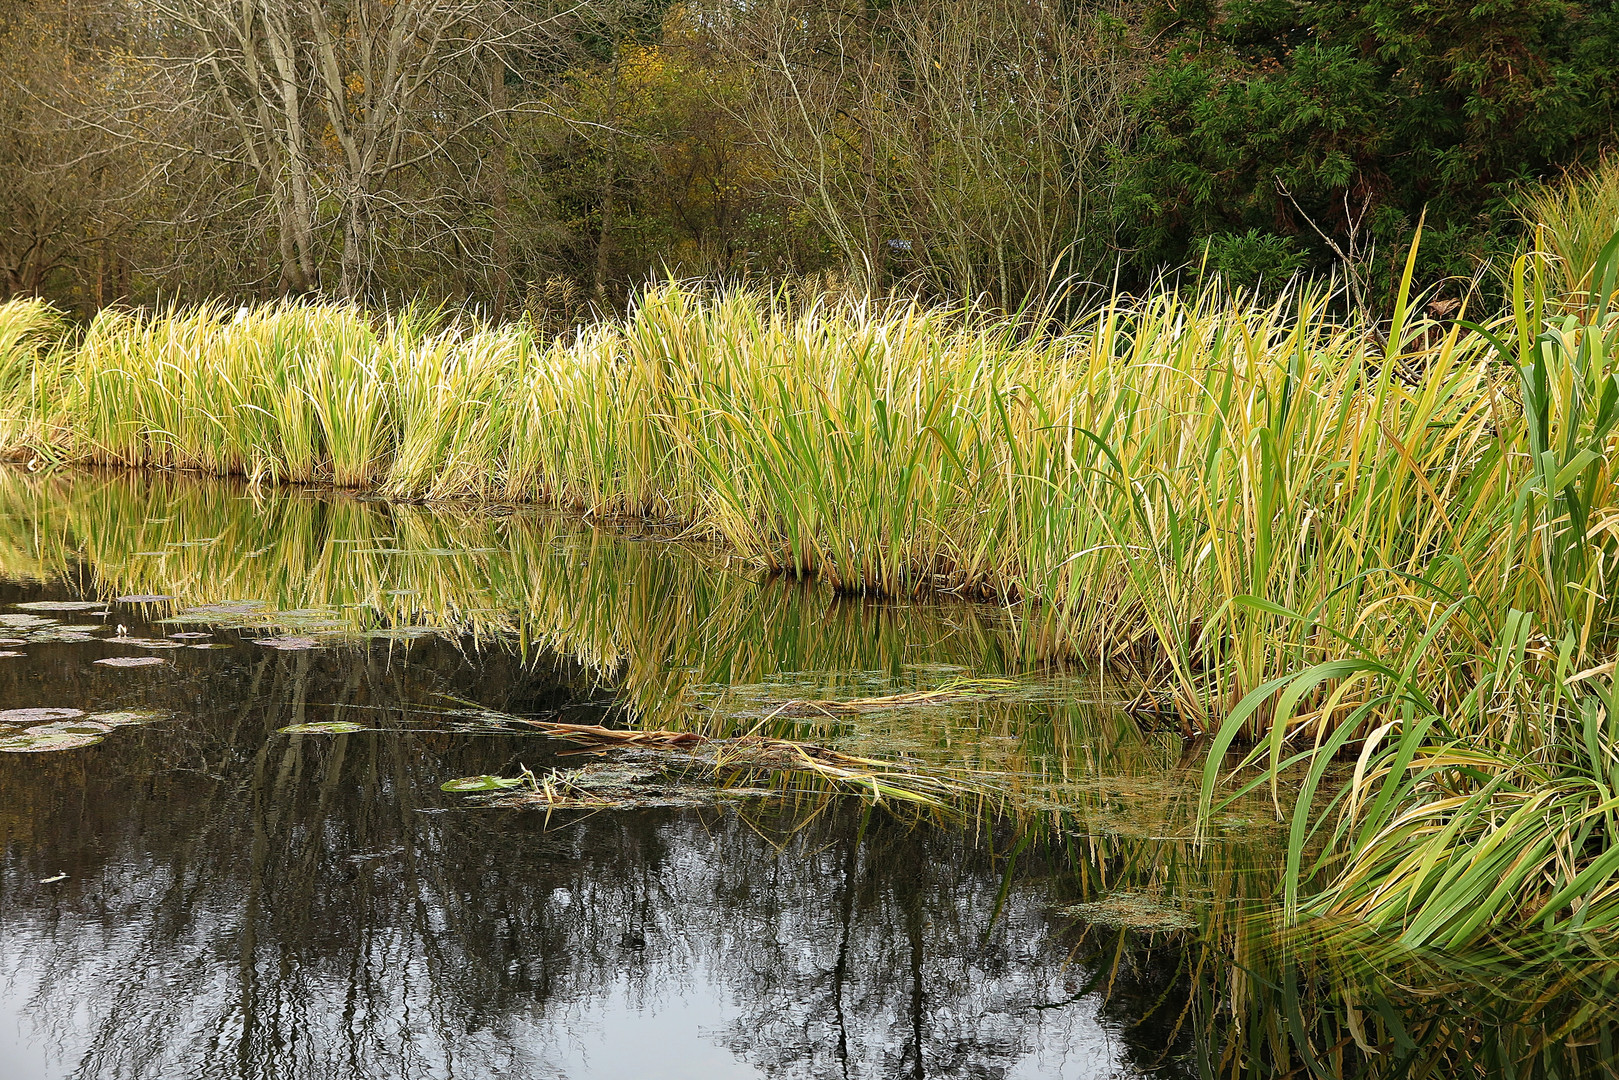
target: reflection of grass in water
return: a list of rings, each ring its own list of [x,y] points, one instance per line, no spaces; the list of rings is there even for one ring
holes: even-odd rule
[[[293,491],[258,492],[230,484],[180,481],[165,476],[39,477],[0,473],[0,557],[13,573],[43,578],[83,574],[86,587],[104,594],[165,593],[178,597],[172,609],[248,598],[265,603],[262,614],[244,604],[236,623],[295,631],[334,621],[350,632],[404,632],[423,626],[484,640],[508,636],[524,648],[548,647],[579,659],[622,682],[635,709],[649,720],[687,712],[694,685],[755,681],[779,669],[895,672],[912,661],[936,661],[992,675],[1019,664],[1019,642],[1010,627],[989,612],[964,605],[934,610],[835,601],[826,589],[764,586],[728,571],[721,558],[700,547],[628,542],[552,517],[380,504],[343,497],[315,498]],[[201,536],[213,538],[206,546],[174,546]],[[153,503],[166,506],[162,520],[147,517]]]

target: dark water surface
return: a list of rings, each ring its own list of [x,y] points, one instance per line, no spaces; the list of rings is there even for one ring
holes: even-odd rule
[[[1526,966],[1520,954],[1440,962],[1406,956],[1380,975],[1338,953],[1302,960],[1263,930],[1276,882],[1277,834],[1264,805],[1225,811],[1201,847],[1190,838],[1200,758],[1168,733],[1146,730],[1111,706],[1105,686],[1039,662],[1046,644],[990,607],[862,603],[789,581],[759,580],[712,548],[537,514],[385,504],[346,496],[135,474],[28,475],[0,468],[0,640],[0,709],[59,708],[122,714],[100,743],[46,753],[0,752],[0,1080],[240,1078],[1070,1078],[1246,1076],[1612,1076],[1613,971],[1590,942],[1579,961]],[[715,795],[702,806],[583,811],[504,808],[439,787],[453,778],[575,768],[588,759],[510,717],[730,735],[753,730],[924,767],[989,793],[948,813],[791,783],[766,799]],[[965,677],[1009,680],[969,700],[857,715],[785,719],[781,703],[937,689]],[[363,729],[349,734],[285,734],[283,727],[338,721]],[[112,668],[96,659],[155,656],[161,664]],[[0,741],[38,722],[0,717]],[[78,600],[85,610],[43,610],[39,602]]]
[[[10,1080],[65,1077],[1123,1077],[1175,1071],[1180,1036],[1134,1012],[1175,969],[1118,972],[1111,998],[1095,983],[1105,964],[1058,908],[1077,899],[1064,868],[1033,852],[1011,863],[1009,827],[913,822],[854,799],[801,796],[696,808],[585,813],[492,809],[438,787],[453,777],[570,765],[553,739],[478,730],[463,707],[587,722],[705,710],[734,695],[738,712],[798,687],[895,689],[962,671],[1006,673],[1016,647],[975,608],[921,612],[838,602],[812,589],[752,582],[699,553],[537,520],[474,529],[454,515],[304,495],[255,500],[239,487],[124,477],[27,478],[5,475],[0,634],[25,640],[0,661],[0,709],[161,710],[168,718],[114,729],[98,745],[47,753],[0,753],[0,1075]],[[995,724],[1042,709],[1023,703],[999,717],[954,719],[985,744],[943,754],[1026,753]],[[37,600],[95,598],[165,592],[175,599],[68,612],[18,609]],[[210,650],[107,643],[122,623],[126,639],[206,632]],[[364,724],[358,735],[282,735],[285,725],[339,719]],[[840,725],[850,745],[929,743],[887,725],[873,734]],[[321,648],[284,651],[252,643],[272,631],[315,635]],[[152,621],[199,604],[264,600],[170,624]],[[113,669],[92,661],[111,656],[161,656],[162,665]]]

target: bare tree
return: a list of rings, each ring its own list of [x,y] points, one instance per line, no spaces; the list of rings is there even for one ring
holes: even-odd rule
[[[317,289],[322,232],[330,230],[340,238],[338,293],[358,297],[371,290],[374,267],[380,257],[377,229],[385,217],[433,213],[432,207],[400,198],[392,189],[399,174],[449,155],[451,146],[473,129],[516,107],[506,96],[504,78],[491,75],[491,60],[512,44],[542,36],[553,20],[545,9],[504,0],[149,0],[152,10],[181,30],[187,46],[170,57],[191,69],[196,100],[230,132],[274,211],[284,292]]]
[[[1130,126],[1126,100],[1139,65],[1109,4],[1068,4],[1053,0],[902,0],[878,14],[874,7],[819,0],[768,0],[729,27],[730,40],[752,60],[759,81],[746,109],[750,127],[773,151],[785,192],[815,216],[849,263],[867,274],[874,288],[898,276],[916,276],[935,292],[992,299],[1006,306],[1043,295],[1055,269],[1073,266],[1077,250],[1105,251],[1105,238],[1084,235],[1106,193],[1102,180],[1107,149],[1122,144]]]

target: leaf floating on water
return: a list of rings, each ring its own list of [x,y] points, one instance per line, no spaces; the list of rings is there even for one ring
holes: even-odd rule
[[[26,655],[25,653],[12,650],[0,650],[0,658],[9,658],[22,657]]]
[[[448,781],[440,785],[442,791],[461,793],[501,790],[519,786],[524,783],[524,778],[509,778],[490,775],[479,775],[460,778]]]
[[[65,880],[69,877],[64,871],[54,876],[40,880],[39,884],[50,884]]]
[[[132,667],[165,664],[164,660],[158,657],[143,656],[141,657],[110,657],[96,660],[92,663],[114,667]]]
[[[180,632],[167,635],[169,638],[179,640],[202,639],[211,637],[211,633],[192,631],[188,632]]]
[[[29,641],[36,643],[49,643],[53,642],[78,643],[100,640],[88,632],[69,630],[49,630],[30,635]]]
[[[112,726],[86,718],[80,720],[58,721],[26,728],[23,734],[33,736],[82,735],[104,735],[112,730]]]
[[[156,603],[170,601],[176,598],[172,596],[161,594],[134,594],[115,597],[117,602],[134,604],[143,603]]]
[[[6,613],[0,615],[0,626],[5,626],[11,628],[15,631],[56,625],[56,621],[38,615]]]
[[[303,650],[318,648],[321,644],[316,638],[304,636],[280,636],[269,638],[255,639],[253,643],[285,651]]]
[[[187,647],[192,649],[203,650],[228,649],[233,647],[227,643],[208,642],[188,645]]]
[[[0,638],[0,646],[7,647],[26,644],[26,640],[21,638]]]
[[[368,730],[363,725],[346,721],[329,721],[298,724],[288,726],[278,729],[279,733],[288,734],[345,734],[359,732]]]
[[[108,643],[154,649],[166,649],[183,647],[182,643],[163,639],[140,638],[119,636],[105,639],[101,639]]]
[[[103,735],[81,735],[59,734],[37,735],[22,734],[0,738],[0,752],[13,753],[31,753],[50,752],[74,749],[94,745],[102,741]]]
[[[23,725],[82,718],[86,715],[83,710],[63,707],[33,707],[0,711],[0,723],[24,724]]]
[[[103,606],[101,601],[58,601],[44,600],[16,604],[12,606],[24,611],[59,612],[71,612],[86,611]]]
[[[154,710],[123,710],[95,713],[85,719],[112,728],[136,726],[172,718],[172,713]]]

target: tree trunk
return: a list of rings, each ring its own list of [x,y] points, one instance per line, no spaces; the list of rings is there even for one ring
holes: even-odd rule
[[[596,256],[594,291],[597,304],[606,306],[606,286],[611,248],[611,234],[615,210],[616,178],[618,142],[618,94],[621,63],[615,48],[610,85],[608,116],[609,129],[608,144],[601,201],[601,221]]]
[[[509,215],[509,165],[507,155],[508,134],[505,119],[508,103],[505,81],[506,68],[502,52],[498,47],[493,51],[490,78],[491,146],[491,223],[492,289],[491,308],[494,319],[504,318],[511,281],[510,222]]]

